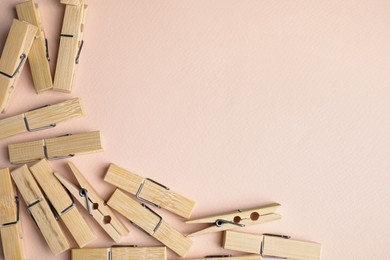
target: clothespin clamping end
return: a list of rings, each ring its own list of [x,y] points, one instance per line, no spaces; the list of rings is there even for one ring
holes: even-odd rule
[[[70,248],[69,243],[58,222],[55,217],[55,213],[48,203],[46,199],[26,164],[21,167],[12,171],[11,175],[21,194],[27,206],[27,211],[30,215],[38,227],[46,241],[53,254],[57,255],[69,249]]]
[[[129,230],[123,225],[113,212],[100,197],[96,191],[79,170],[72,162],[67,162],[76,179],[79,185],[78,187],[57,173],[54,173],[57,178],[62,184],[76,199],[88,212],[99,224],[105,231],[115,242],[119,243],[122,236],[126,236],[129,234]]]
[[[306,260],[320,260],[321,256],[321,244],[306,241],[294,240],[289,236],[270,234],[256,234],[244,233],[233,231],[225,231],[223,242],[223,247],[226,249],[256,254],[258,254],[263,258],[276,258],[283,259]]]
[[[56,212],[57,215],[64,223],[77,243],[79,247],[83,247],[92,241],[96,239],[96,237],[78,210],[74,202],[72,195],[65,189],[54,175],[54,173],[47,160],[43,159],[42,160],[29,168],[42,189]]]
[[[63,159],[73,157],[78,154],[81,154],[94,152],[98,152],[103,150],[99,131],[98,131],[84,133],[71,135],[66,135],[58,137],[26,142],[10,144],[8,146],[10,162],[13,164],[17,164],[31,162],[43,159],[54,160]]]
[[[204,234],[218,232],[231,229],[253,225],[281,219],[281,215],[274,212],[280,207],[280,204],[274,203],[261,207],[252,209],[244,210],[240,210],[228,213],[195,219],[190,220],[185,223],[189,224],[204,223],[210,223],[214,225],[187,235],[188,237],[192,237]]]
[[[11,180],[11,178],[8,167],[4,169],[0,169],[0,229],[2,244],[5,260],[24,260],[25,258],[22,230],[21,224],[19,218],[19,202],[18,197],[15,192]]]
[[[20,75],[26,61],[38,28],[28,23],[14,19],[11,26],[0,60],[0,112],[4,113],[8,106],[10,98],[15,88],[16,83]]]
[[[30,51],[28,58],[32,74],[35,89],[37,94],[41,93],[48,90],[52,89],[53,85],[49,62],[50,60],[48,46],[48,42],[45,35],[40,14],[38,4],[36,4],[31,0],[24,2],[16,5],[16,9],[18,17],[21,20],[37,26],[38,30]]]
[[[60,41],[54,84],[53,90],[70,93],[72,89],[76,66],[79,62],[80,55],[84,44],[83,38],[83,34],[87,10],[87,5],[84,5],[84,0],[61,0],[61,3],[66,5],[61,34],[60,37]]]

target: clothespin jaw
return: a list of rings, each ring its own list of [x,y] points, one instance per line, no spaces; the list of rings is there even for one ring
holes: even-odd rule
[[[21,114],[0,120],[0,139],[23,133],[39,131],[56,127],[58,123],[76,118],[81,117],[85,115],[81,102],[79,98],[68,100],[57,104],[44,106]]]
[[[110,248],[100,248],[78,249],[73,249],[71,254],[72,256],[72,260],[166,260],[167,258],[166,247],[147,247],[125,246],[118,246]]]
[[[96,237],[76,207],[73,199],[71,195],[62,185],[54,175],[54,172],[51,168],[47,160],[43,159],[39,162],[29,168],[47,197],[56,211],[58,216],[62,219],[65,225],[73,236],[79,247],[83,247],[92,241],[96,239]]]
[[[16,83],[20,75],[25,63],[35,37],[38,28],[33,25],[14,19],[11,26],[0,60],[0,111],[1,113],[5,112],[9,102],[9,100],[15,88]]]
[[[28,58],[31,70],[34,83],[35,89],[38,94],[53,88],[52,79],[49,62],[50,61],[48,47],[48,42],[45,35],[38,6],[31,0],[16,5],[16,9],[19,20],[25,21],[32,24],[38,28],[37,33],[31,48]]]
[[[57,173],[53,173],[62,184],[76,199],[88,212],[99,224],[106,232],[115,242],[119,243],[122,237],[128,235],[129,231],[120,221],[113,212],[100,197],[93,187],[90,184],[83,175],[72,162],[68,162],[68,164],[78,183],[79,183],[79,187],[73,184],[63,177]]]
[[[61,3],[66,4],[62,29],[60,37],[60,43],[57,61],[56,71],[54,81],[54,90],[63,92],[70,93],[72,89],[76,66],[78,64],[84,41],[82,40],[87,10],[87,5],[84,5],[84,0],[62,0]]]
[[[188,237],[191,237],[209,233],[218,232],[231,229],[253,225],[263,223],[280,219],[281,215],[274,213],[281,205],[277,203],[273,203],[265,206],[252,209],[244,210],[240,210],[233,212],[201,218],[189,220],[186,222],[187,224],[204,223],[213,223],[214,225],[193,233],[188,235]]]
[[[172,191],[167,187],[155,181],[137,175],[115,165],[116,164],[111,164],[104,178],[105,181],[133,194],[140,200],[153,205],[159,208],[163,208],[185,218],[189,218],[195,206],[195,202],[179,194]]]
[[[265,234],[261,235],[231,231],[225,231],[223,242],[223,247],[227,249],[250,253],[259,254],[264,258],[270,257],[273,258],[287,259],[302,260],[320,260],[321,256],[321,245],[317,243],[290,239],[290,236],[285,236],[269,234]]]
[[[9,144],[8,146],[10,162],[13,164],[18,164],[36,161],[41,159],[54,160],[69,158],[79,154],[98,152],[103,150],[99,131],[85,133],[72,135],[68,135],[41,140],[13,144]]]
[[[25,165],[11,172],[11,175],[21,194],[27,206],[27,211],[31,216],[41,232],[45,239],[53,254],[57,255],[69,249],[70,247],[67,239],[55,217],[49,205],[30,171],[26,165]]]
[[[150,208],[143,204],[140,204],[118,189],[117,189],[108,201],[107,204],[111,207],[130,220],[130,222],[158,240],[179,255],[184,256],[188,252],[192,245],[192,241],[188,238],[187,238],[178,231],[165,222],[161,216]]]
[[[11,178],[8,167],[4,169],[0,169],[0,230],[2,245],[4,253],[5,260],[24,260],[25,258],[22,230],[21,224],[19,218],[19,201],[11,181]]]

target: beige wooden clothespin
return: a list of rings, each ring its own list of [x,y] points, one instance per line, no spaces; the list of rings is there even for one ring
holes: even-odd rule
[[[187,238],[178,231],[165,222],[161,216],[145,205],[139,203],[118,189],[113,194],[107,203],[111,207],[127,218],[135,225],[156,239],[181,256],[184,256],[188,252],[192,245],[192,241],[188,238]]]
[[[203,258],[192,258],[187,260],[259,260],[261,259],[260,255],[252,254],[250,255],[235,256],[229,255],[214,255],[206,256]]]
[[[37,27],[38,29],[36,36],[31,48],[28,58],[32,74],[35,89],[38,94],[50,89],[52,89],[53,85],[49,62],[50,61],[48,47],[48,42],[45,35],[38,6],[31,0],[26,2],[22,3],[16,5],[16,9],[19,20],[25,21]]]
[[[195,206],[195,202],[190,200],[179,194],[172,191],[167,187],[147,178],[146,179],[117,166],[113,164],[111,164],[104,178],[105,181],[135,195],[140,200],[144,202],[149,203],[159,208],[163,208],[185,218],[189,218]]]
[[[57,123],[84,116],[84,112],[81,103],[80,99],[76,98],[53,105],[50,105],[36,109],[17,115],[0,120],[0,139],[9,137],[15,135],[28,132],[33,132],[37,131],[51,128],[55,127]]]
[[[72,89],[76,66],[79,62],[80,55],[84,42],[82,39],[87,9],[87,5],[84,5],[84,0],[61,0],[61,3],[66,5],[61,34],[60,37],[60,43],[53,89],[57,91],[70,93]]]
[[[269,234],[261,234],[263,235],[256,234],[244,233],[232,231],[225,231],[223,242],[223,247],[227,249],[250,253],[259,254],[264,258],[270,257],[275,258],[301,260],[319,260],[321,257],[321,245],[317,243],[297,240],[293,240],[288,236],[284,236]]]
[[[80,171],[76,167],[72,162],[68,162],[68,164],[79,184],[79,187],[73,184],[59,174],[55,173],[55,175],[62,184],[80,203],[99,224],[105,231],[115,242],[119,243],[122,236],[127,236],[129,233],[128,229],[122,224],[112,211],[100,197],[95,190],[89,183]]]
[[[8,167],[4,169],[0,169],[0,229],[2,244],[5,260],[24,260],[25,258],[24,247],[23,242],[22,227],[19,218],[19,201],[11,181],[11,178]]]
[[[186,222],[187,224],[202,223],[211,223],[214,225],[188,235],[190,237],[209,233],[218,232],[226,230],[258,224],[276,220],[280,219],[281,215],[274,213],[280,206],[280,204],[275,203],[264,206],[252,209],[244,210],[240,210],[233,212],[217,215],[201,218],[189,220]]]
[[[71,254],[72,256],[72,260],[166,260],[167,258],[166,247],[147,247],[125,246],[115,246],[111,248],[99,248],[77,249],[73,249]]]
[[[83,247],[92,241],[96,239],[96,237],[78,210],[71,195],[58,180],[54,175],[54,173],[46,159],[44,159],[29,168],[41,188],[59,216],[72,235],[79,247]]]
[[[103,150],[100,137],[100,132],[98,131],[86,133],[62,136],[58,137],[14,144],[9,144],[8,146],[10,162],[13,164],[25,163],[35,161],[46,158],[48,160],[52,160],[63,159],[73,157],[78,154],[98,152]]]
[[[16,83],[21,73],[35,37],[38,28],[28,23],[14,19],[11,26],[0,60],[0,112],[3,113],[7,108],[11,96],[15,88]]]
[[[48,203],[38,186],[27,165],[25,165],[11,172],[12,177],[27,205],[27,210],[40,230],[48,245],[54,255],[57,255],[69,249],[70,247],[67,239],[55,217]]]

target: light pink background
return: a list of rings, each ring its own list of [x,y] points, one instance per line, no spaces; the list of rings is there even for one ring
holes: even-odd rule
[[[73,97],[82,97],[88,117],[61,124],[52,130],[17,136],[0,141],[0,168],[9,166],[6,146],[10,143],[91,130],[101,130],[105,149],[103,153],[79,156],[73,160],[95,186],[104,199],[108,199],[115,187],[101,181],[109,162],[113,162],[141,175],[156,179],[197,202],[194,217],[253,207],[272,202],[281,202],[282,221],[245,228],[251,232],[267,232],[288,234],[294,237],[323,243],[323,260],[390,260],[390,104],[390,2],[385,0],[330,0],[326,1],[298,0],[287,1],[211,0],[178,1],[120,0],[111,1],[95,0],[90,2],[84,39],[85,43],[71,95],[49,92],[39,96],[35,95],[28,65],[23,73],[4,118],[49,103],[54,103]],[[51,64],[54,71],[64,7],[55,0],[40,0],[40,10],[50,46]],[[22,217],[27,255],[31,259],[70,259],[69,251],[54,258],[27,214],[23,203]],[[188,258],[213,254],[232,253],[221,248],[221,233],[196,237]],[[0,0],[0,44],[2,48],[15,11],[16,0]],[[122,244],[160,245],[154,240],[128,224],[132,232]],[[186,234],[204,227],[185,225],[181,219],[163,210],[158,210],[170,224]],[[83,213],[100,238],[87,247],[106,247],[114,244],[97,224]],[[69,175],[64,160],[52,164],[57,171]],[[171,251],[170,258],[177,258]]]

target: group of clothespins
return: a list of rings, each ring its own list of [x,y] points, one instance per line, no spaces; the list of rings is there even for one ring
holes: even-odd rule
[[[271,204],[248,210],[244,210],[196,219],[190,219],[195,206],[195,202],[150,179],[139,176],[113,164],[109,166],[104,181],[118,187],[107,202],[102,199],[78,168],[71,162],[67,162],[79,185],[75,185],[52,169],[48,161],[69,158],[82,153],[98,152],[103,150],[99,131],[95,131],[7,145],[11,164],[25,164],[12,170],[8,168],[0,169],[0,230],[5,260],[20,260],[25,259],[21,222],[19,215],[19,200],[11,179],[12,178],[25,202],[28,212],[39,229],[53,254],[57,255],[71,248],[58,220],[62,221],[76,242],[80,249],[72,249],[72,260],[147,260],[167,260],[167,247],[183,258],[192,246],[191,237],[213,232],[223,232],[223,248],[250,254],[239,256],[207,256],[201,259],[240,259],[253,260],[269,257],[276,258],[304,260],[320,260],[321,244],[310,242],[293,240],[286,236],[267,234],[255,234],[232,231],[241,227],[277,220],[282,217],[274,212],[279,208],[280,204]],[[30,1],[18,4],[16,8],[19,19],[13,21],[0,61],[0,111],[4,111],[24,64],[28,57],[37,94],[48,89],[71,92],[75,69],[83,43],[81,39],[86,10],[83,0],[60,0],[66,6],[54,84],[52,82],[48,60],[47,42],[45,38],[37,5]],[[60,103],[43,107],[0,120],[0,139],[19,134],[51,128],[62,122],[85,115],[79,98],[75,98]],[[115,215],[113,210],[117,211],[137,227],[166,246],[154,247],[115,246],[111,248],[83,248],[96,237],[76,206],[75,199],[101,227],[115,243],[119,243],[121,238],[129,234],[129,230]],[[188,224],[203,223],[210,223],[212,226],[185,236],[169,224],[152,207],[162,208],[186,219]],[[25,163],[35,163],[29,167]]]

